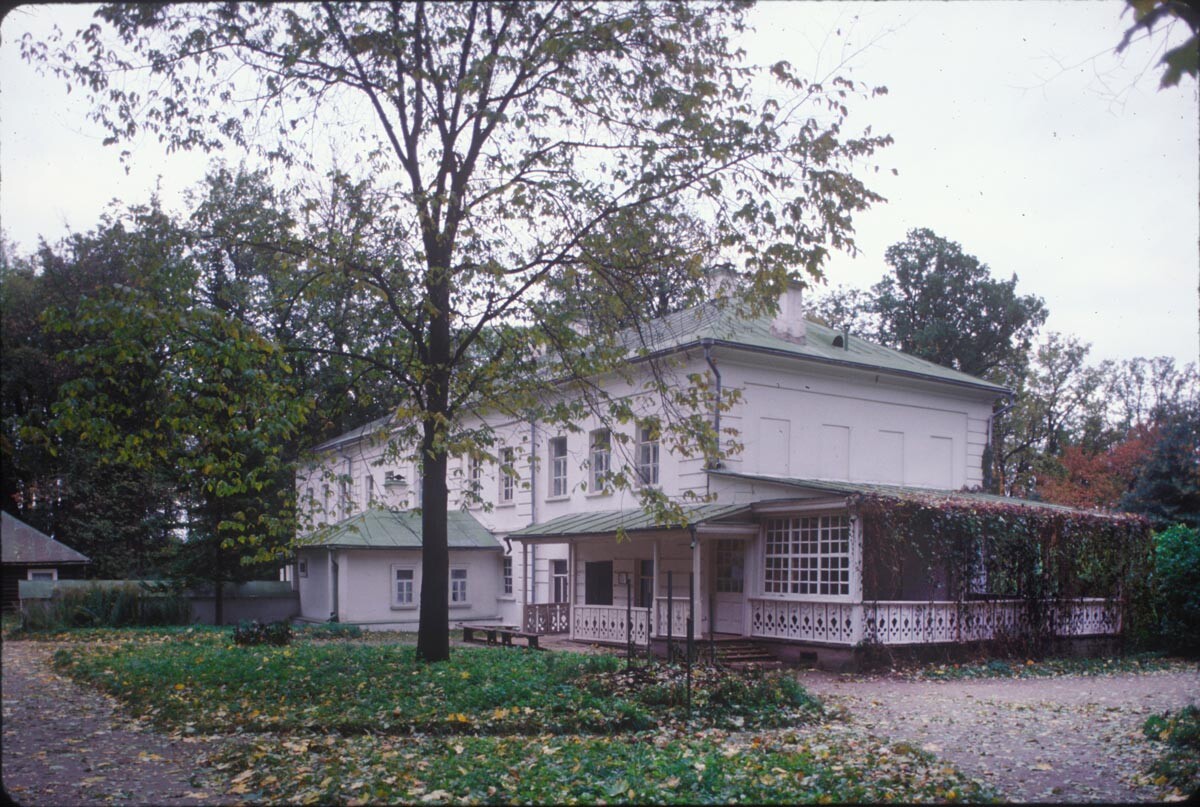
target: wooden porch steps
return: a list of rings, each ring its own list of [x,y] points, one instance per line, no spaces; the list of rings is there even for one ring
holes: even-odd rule
[[[718,663],[733,667],[768,667],[783,666],[781,661],[763,645],[755,641],[746,639],[716,641],[715,648]]]

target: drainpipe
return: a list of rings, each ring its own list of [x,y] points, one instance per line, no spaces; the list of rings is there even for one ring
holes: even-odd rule
[[[536,419],[530,419],[530,489],[531,497],[530,506],[531,524],[537,524],[537,492],[536,488],[537,438]],[[527,568],[526,577],[525,598],[526,604],[536,603],[536,555],[537,543],[526,544],[527,564],[523,564]]]
[[[716,396],[713,414],[713,423],[717,444],[718,456],[710,461],[709,467],[713,469],[720,468],[722,464],[719,456],[721,427],[720,420],[721,413],[720,408],[722,392],[722,380],[720,372],[712,356],[713,339],[704,339],[700,342],[704,351],[704,358],[714,375],[716,383]]]

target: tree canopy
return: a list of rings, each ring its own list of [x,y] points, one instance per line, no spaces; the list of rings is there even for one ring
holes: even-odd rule
[[[350,361],[389,378],[401,421],[410,424],[423,470],[423,578],[419,651],[433,661],[447,657],[446,473],[450,453],[471,448],[458,425],[465,406],[511,407],[530,403],[530,374],[510,372],[536,359],[559,361],[559,377],[585,377],[611,370],[628,349],[619,334],[622,317],[580,336],[578,297],[562,293],[582,271],[589,289],[610,297],[644,286],[663,263],[634,249],[635,239],[683,211],[695,225],[689,235],[696,253],[724,255],[748,280],[744,304],[761,311],[797,272],[817,276],[831,249],[853,249],[852,214],[881,199],[852,175],[852,166],[891,141],[887,136],[845,134],[849,97],[880,92],[834,77],[820,83],[804,80],[784,61],[764,73],[747,66],[730,38],[743,27],[744,3],[416,3],[351,4],[105,5],[77,41],[22,44],[27,57],[45,63],[89,94],[114,143],[151,133],[173,149],[243,148],[312,179],[325,142],[339,142],[338,168],[300,205],[309,223],[302,242],[288,241],[307,306],[341,307],[341,316],[378,324],[373,338],[346,345],[324,342],[295,347],[317,355]],[[676,261],[674,269],[699,278],[702,266]],[[128,79],[143,66],[153,78],[145,85]],[[763,80],[774,82],[770,95],[760,95]]]

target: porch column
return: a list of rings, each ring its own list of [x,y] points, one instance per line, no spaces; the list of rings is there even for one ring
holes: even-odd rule
[[[576,556],[574,539],[568,542],[568,567],[569,571],[568,584],[568,636],[571,640],[575,640],[573,616],[573,612],[576,597],[577,581],[577,572],[575,566]]]
[[[852,628],[850,641],[852,645],[858,645],[863,639],[865,634],[864,627],[865,614],[863,604],[863,541],[862,516],[851,510],[849,514],[850,526],[850,594],[852,605]]]
[[[655,630],[660,636],[663,632],[659,623],[657,605],[659,593],[658,581],[660,577],[660,539],[656,537],[653,541],[652,550],[653,577],[649,607],[649,626],[648,637],[655,635]]]
[[[692,573],[694,577],[695,602],[692,617],[695,628],[695,635],[697,639],[705,634],[704,625],[708,611],[705,598],[702,569],[703,569],[700,536],[692,532]]]

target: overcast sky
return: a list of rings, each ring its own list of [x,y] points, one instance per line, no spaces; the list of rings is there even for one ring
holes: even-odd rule
[[[765,2],[751,14],[756,31],[743,40],[750,61],[767,64],[786,58],[804,74],[819,79],[834,71],[869,85],[887,85],[889,95],[851,104],[850,125],[892,135],[896,143],[872,158],[886,169],[867,178],[889,201],[855,218],[860,256],[834,258],[829,267],[830,283],[867,287],[883,276],[883,252],[912,228],[926,227],[961,244],[1001,276],[1019,275],[1018,291],[1043,296],[1051,313],[1046,328],[1076,335],[1093,344],[1092,360],[1168,355],[1180,362],[1196,361],[1200,337],[1200,184],[1197,85],[1188,77],[1179,88],[1159,90],[1152,42],[1141,42],[1119,58],[1111,52],[1129,23],[1122,0],[1070,2],[976,2]],[[19,59],[19,41],[27,32],[39,38],[55,23],[68,32],[88,23],[90,8],[78,6],[26,6],[6,16],[0,32],[0,226],[22,252],[33,249],[40,235],[50,240],[94,227],[109,201],[143,203],[159,181],[168,207],[179,203],[179,192],[201,178],[207,162],[202,155],[164,155],[153,142],[137,142],[131,174],[118,164],[119,147],[101,147],[102,132],[86,120],[85,98],[38,74]]]

